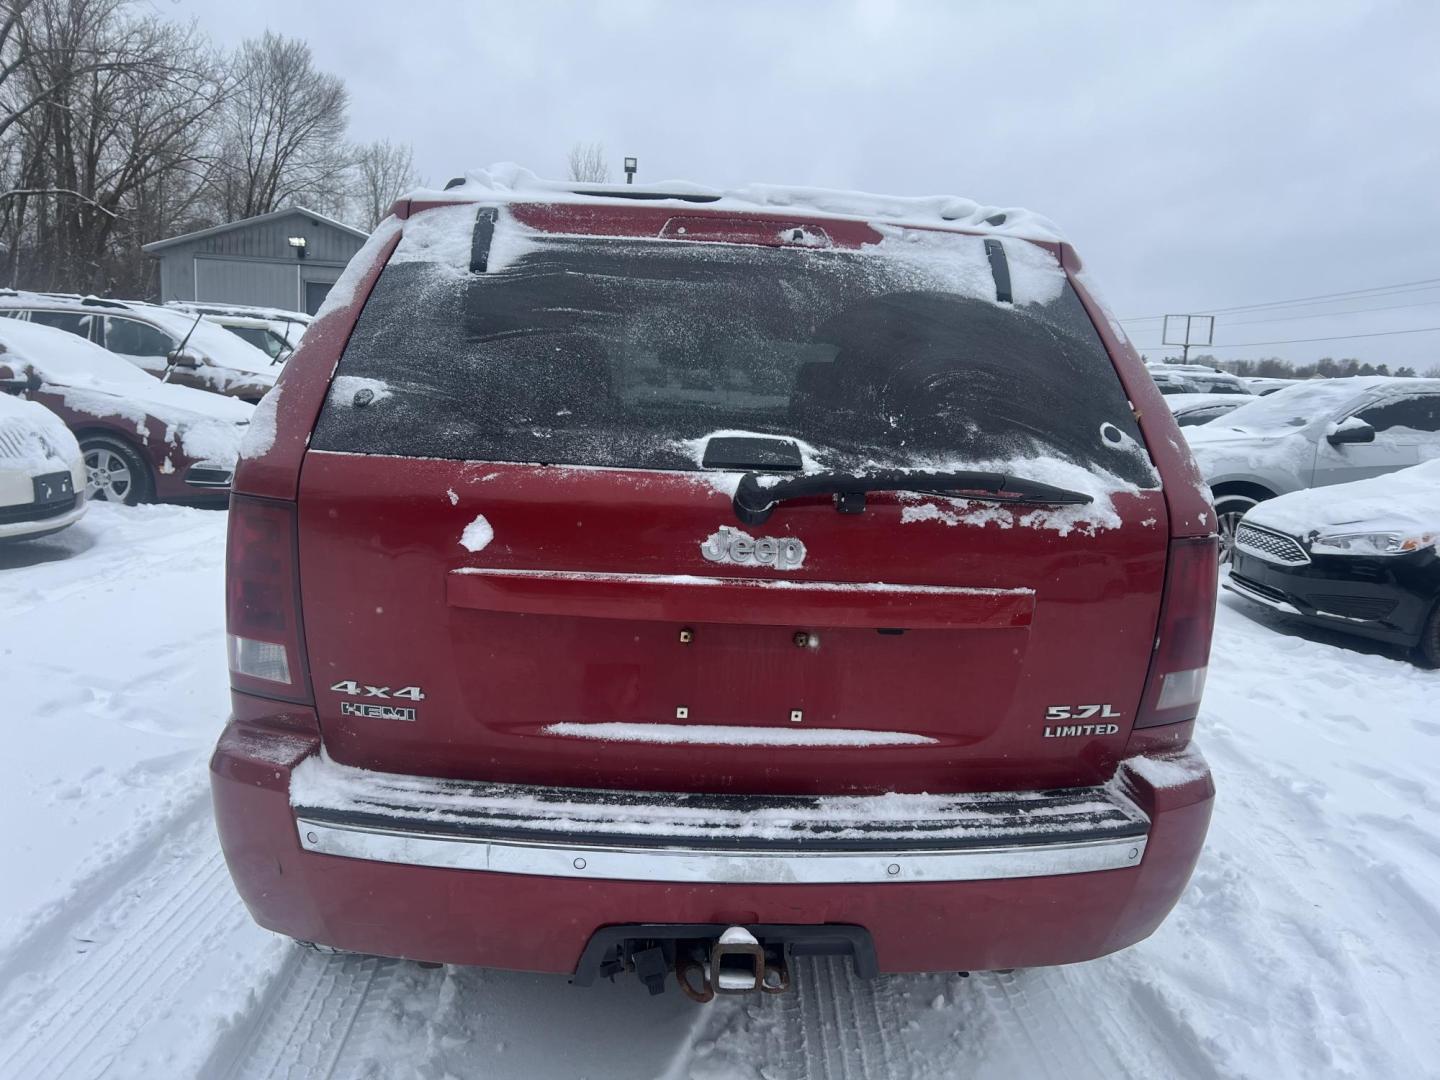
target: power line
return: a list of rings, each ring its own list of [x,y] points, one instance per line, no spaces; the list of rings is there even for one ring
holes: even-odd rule
[[[1208,347],[1215,348],[1227,348],[1334,341],[1440,331],[1440,326],[1435,327],[1419,328],[1337,336],[1236,343],[1216,344]],[[1158,348],[1167,347],[1162,344],[1135,345],[1136,348]]]
[[[1204,309],[1203,314],[1222,314],[1285,306],[1313,301],[1328,300],[1368,294],[1382,293],[1414,287],[1440,284],[1440,278],[1433,278],[1340,292],[1324,294],[1215,309]],[[1125,322],[1145,321],[1165,318],[1161,315],[1130,317],[1123,317],[1118,321]]]
[[[1291,316],[1281,316],[1272,318],[1231,321],[1226,323],[1226,327],[1323,318],[1335,318],[1353,314],[1378,311],[1396,310],[1421,306],[1432,306],[1440,303],[1440,299],[1393,305],[1377,306]]]
[[[1412,293],[1432,292],[1440,288],[1440,284],[1412,288],[1398,289],[1388,293],[1353,297],[1348,300],[1381,299],[1389,299]],[[1325,311],[1294,317],[1299,318],[1321,317],[1346,314],[1351,311],[1385,310],[1385,308],[1362,308]],[[1347,300],[1325,300],[1285,306],[1302,309],[1347,302]],[[1227,322],[1227,325],[1242,325],[1270,321],[1285,321],[1293,316],[1276,315],[1273,319],[1245,320],[1238,322]],[[1166,317],[1158,315],[1121,320],[1128,323],[1161,321]],[[1439,302],[1434,300],[1415,302],[1415,306]]]

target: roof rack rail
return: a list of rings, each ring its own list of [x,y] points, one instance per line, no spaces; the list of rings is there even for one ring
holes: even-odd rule
[[[720,201],[722,196],[715,194],[706,194],[647,191],[574,189],[575,194],[604,198],[619,198],[637,200],[674,200],[695,203],[711,203]]]

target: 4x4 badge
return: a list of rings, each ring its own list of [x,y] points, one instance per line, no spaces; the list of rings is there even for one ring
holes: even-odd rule
[[[798,538],[790,537],[772,538],[768,537],[754,538],[731,526],[721,526],[719,530],[708,537],[700,545],[701,556],[712,562],[752,566],[764,566],[782,570],[798,569],[802,565],[806,555],[805,545]]]

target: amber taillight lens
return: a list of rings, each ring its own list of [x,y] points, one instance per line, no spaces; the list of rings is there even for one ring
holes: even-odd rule
[[[1135,727],[1150,727],[1193,719],[1197,714],[1205,684],[1214,625],[1218,577],[1217,539],[1209,537],[1196,539],[1176,539],[1171,541],[1156,640],[1150,668]]]
[[[240,691],[295,702],[312,701],[300,617],[296,521],[294,504],[232,495],[229,512],[227,554],[227,647],[232,688]]]

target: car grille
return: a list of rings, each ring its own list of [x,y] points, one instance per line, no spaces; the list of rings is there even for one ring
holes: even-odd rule
[[[49,448],[37,433],[31,428],[16,424],[8,426],[0,426],[0,458],[28,458],[49,456],[50,452]]]
[[[68,498],[40,505],[30,503],[0,508],[0,524],[11,524],[19,522],[39,521],[64,515],[75,509],[79,501],[79,495],[72,495]]]
[[[1310,558],[1298,541],[1291,537],[1256,526],[1242,521],[1235,533],[1235,546],[1248,553],[1271,562],[1287,565],[1298,565],[1310,562]]]
[[[1394,610],[1398,602],[1396,598],[1346,595],[1312,595],[1307,598],[1310,604],[1322,613],[1366,621],[1380,621],[1390,615]]]

